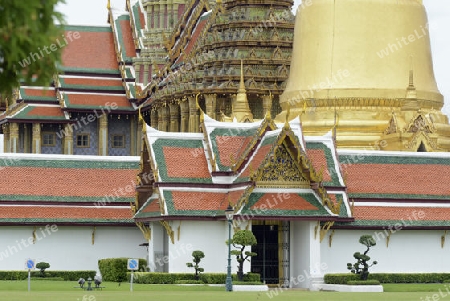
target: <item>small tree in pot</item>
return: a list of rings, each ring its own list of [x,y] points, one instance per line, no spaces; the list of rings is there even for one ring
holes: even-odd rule
[[[226,241],[227,245],[231,243],[233,247],[237,248],[239,250],[232,250],[230,254],[236,256],[238,263],[238,271],[237,273],[239,281],[243,281],[243,268],[245,261],[250,261],[249,257],[252,257],[257,255],[256,253],[248,251],[244,251],[246,246],[252,246],[257,244],[257,240],[253,233],[249,230],[240,230],[235,232],[231,240],[232,241]]]
[[[370,267],[378,263],[375,260],[370,266],[369,263],[370,257],[366,254],[369,252],[370,248],[376,245],[375,239],[370,235],[362,235],[359,240],[359,242],[367,247],[366,251],[362,254],[359,252],[355,252],[353,256],[357,261],[353,264],[347,262],[347,267],[351,272],[355,274],[359,274],[361,280],[367,280],[369,273],[369,267]]]

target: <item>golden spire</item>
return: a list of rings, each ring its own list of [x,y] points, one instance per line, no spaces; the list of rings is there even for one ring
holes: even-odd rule
[[[111,6],[110,0],[108,0],[107,5],[107,9],[110,10]]]
[[[238,122],[244,122],[253,121],[253,116],[249,107],[246,91],[245,87],[243,71],[243,61],[241,60],[240,82],[237,95],[233,105],[232,118],[236,118]]]

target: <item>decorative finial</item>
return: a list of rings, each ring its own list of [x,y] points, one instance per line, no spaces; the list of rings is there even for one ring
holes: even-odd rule
[[[414,75],[413,60],[413,56],[410,56],[410,63],[409,80],[409,84],[407,88],[406,97],[407,98],[417,98],[417,94],[416,89],[414,85]]]
[[[285,123],[285,128],[289,128],[290,127],[289,124],[290,108],[290,104],[288,102],[287,104],[286,116]]]
[[[200,106],[198,102],[198,98],[200,94],[201,93],[197,93],[195,97],[195,101],[197,109],[200,111],[200,122],[204,122],[204,113]]]
[[[111,5],[110,0],[108,0],[107,5],[107,9],[110,10],[111,9]]]

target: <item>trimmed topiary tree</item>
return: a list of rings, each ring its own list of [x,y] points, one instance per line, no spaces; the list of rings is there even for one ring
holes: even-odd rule
[[[378,263],[375,260],[370,266],[369,263],[370,257],[366,254],[369,252],[370,248],[376,245],[375,239],[370,235],[362,235],[359,240],[359,242],[367,247],[366,251],[362,254],[359,252],[355,252],[353,256],[357,260],[354,264],[350,263],[347,263],[347,267],[351,272],[355,274],[359,274],[361,280],[367,280],[369,273],[369,267],[370,267]]]
[[[45,262],[40,262],[36,264],[36,268],[40,270],[40,277],[45,277],[45,269],[50,268],[50,264]]]
[[[231,241],[226,241],[227,245],[231,243],[233,247],[237,248],[239,250],[232,250],[230,254],[236,256],[238,263],[238,270],[237,275],[239,281],[243,281],[243,266],[246,260],[250,261],[249,257],[252,257],[257,255],[255,252],[245,251],[245,247],[250,246],[256,245],[257,243],[256,237],[254,235],[250,230],[237,230],[234,234]]]
[[[202,258],[206,257],[205,256],[203,252],[199,250],[192,251],[193,263],[190,262],[186,263],[187,267],[194,268],[195,270],[195,279],[198,280],[199,280],[199,274],[202,272],[204,272],[204,269],[199,267],[199,264]]]

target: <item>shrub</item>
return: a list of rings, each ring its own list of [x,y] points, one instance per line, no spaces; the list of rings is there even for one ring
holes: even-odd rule
[[[356,260],[355,264],[347,263],[347,267],[352,273],[360,275],[360,280],[367,280],[369,273],[369,267],[378,263],[375,260],[370,266],[369,263],[370,257],[366,254],[369,252],[370,248],[376,245],[375,239],[370,235],[362,235],[359,240],[359,242],[367,247],[367,248],[363,254],[359,252],[355,252],[353,256]]]
[[[44,278],[40,277],[32,277],[30,278],[34,281],[35,280],[43,280],[58,281],[65,281],[65,279],[61,277],[48,277]]]
[[[134,272],[134,283],[145,284],[174,284],[178,281],[195,281],[195,275],[191,273],[168,273],[146,272]],[[200,276],[200,280],[202,283],[213,284],[224,284],[226,279],[226,273],[201,273]],[[244,275],[245,283],[250,282],[260,282],[260,275],[256,273],[249,273]],[[232,275],[233,282],[237,281],[237,275]],[[127,272],[127,280],[129,281],[131,277],[131,273]]]
[[[103,281],[122,282],[127,281],[127,266],[128,258],[110,258],[106,259],[100,259],[98,262],[98,266],[103,279]],[[139,259],[139,267],[147,267],[147,263],[145,259]]]
[[[205,283],[203,281],[199,280],[177,280],[176,279],[175,284],[200,284],[204,285]]]
[[[238,281],[233,281],[233,285],[264,285],[264,283],[260,282],[254,282]]]
[[[231,250],[231,255],[235,256],[238,263],[238,271],[237,273],[239,281],[243,281],[243,268],[245,261],[250,261],[249,257],[251,257],[258,255],[254,252],[244,250],[248,246],[253,246],[257,244],[257,240],[252,231],[248,230],[237,230],[234,234],[231,240],[226,242],[227,245],[230,244],[238,250]]]
[[[46,272],[47,277],[55,277],[64,279],[66,281],[76,281],[80,278],[85,278],[94,277],[97,271],[89,270],[80,270],[78,271],[56,271]],[[28,271],[0,271],[0,280],[24,280],[28,278]],[[30,276],[35,278],[40,277],[40,271],[32,271]]]
[[[199,280],[199,274],[202,272],[204,272],[204,269],[199,267],[199,264],[202,258],[206,257],[205,256],[203,252],[199,250],[192,251],[193,263],[190,262],[186,263],[187,267],[194,268],[195,270],[195,279],[198,280]]]
[[[368,280],[377,280],[381,283],[443,283],[445,280],[450,279],[450,273],[371,273],[368,278]],[[345,284],[349,281],[354,280],[358,280],[358,275],[354,274],[326,274],[324,277],[324,282],[328,284]]]
[[[380,282],[377,280],[367,280],[363,281],[359,280],[354,280],[346,282],[348,283],[346,284],[350,285],[380,285]]]
[[[36,264],[36,268],[40,270],[40,275],[41,277],[45,277],[45,270],[48,268],[50,268],[50,264],[45,262],[40,262]]]

